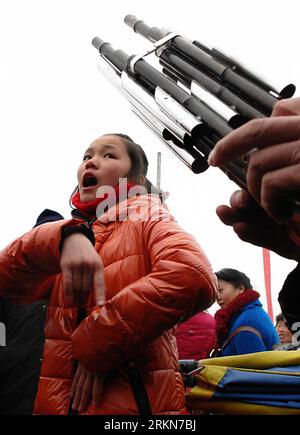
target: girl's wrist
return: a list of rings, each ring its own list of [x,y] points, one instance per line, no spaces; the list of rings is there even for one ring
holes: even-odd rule
[[[83,224],[72,226],[63,227],[61,231],[61,239],[59,247],[60,253],[62,250],[63,244],[66,238],[74,234],[81,234],[85,236],[92,244],[94,247],[95,243],[95,239],[93,231],[90,227],[83,223]]]

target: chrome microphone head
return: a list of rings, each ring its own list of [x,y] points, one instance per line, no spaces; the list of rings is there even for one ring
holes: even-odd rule
[[[92,41],[92,45],[99,51],[104,42],[101,38],[97,37],[94,37]]]
[[[127,15],[126,15],[124,19],[124,23],[130,27],[130,28],[134,29],[135,26],[138,21],[140,21],[142,20],[138,20],[136,16],[134,15],[129,14]]]

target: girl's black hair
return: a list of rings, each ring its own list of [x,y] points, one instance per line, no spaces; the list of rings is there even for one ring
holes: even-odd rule
[[[114,133],[110,134],[105,134],[119,137],[123,140],[127,147],[128,152],[131,162],[131,167],[130,171],[127,175],[128,178],[132,178],[134,181],[140,181],[141,176],[145,177],[144,187],[147,189],[147,192],[159,196],[159,197],[163,203],[166,198],[165,193],[161,190],[155,187],[146,176],[148,171],[149,162],[145,153],[141,146],[133,141],[132,138],[127,135],[120,133]]]
[[[131,162],[131,167],[130,171],[127,175],[128,178],[136,179],[136,182],[142,176],[146,177],[149,165],[147,157],[144,151],[141,146],[136,143],[127,135],[120,133],[113,133],[108,135],[116,136],[121,138],[126,145],[127,149]]]

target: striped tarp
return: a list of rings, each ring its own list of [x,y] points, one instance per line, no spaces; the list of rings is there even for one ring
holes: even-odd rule
[[[187,403],[191,411],[215,412],[225,414],[300,414],[300,351],[269,351],[235,356],[207,359],[201,361],[202,368],[196,376],[197,385],[190,390],[187,395]]]

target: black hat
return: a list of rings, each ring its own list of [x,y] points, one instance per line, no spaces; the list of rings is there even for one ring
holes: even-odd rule
[[[241,284],[243,284],[246,290],[247,289],[252,289],[252,286],[250,280],[244,273],[234,269],[228,268],[224,268],[214,274],[220,279],[230,283],[236,287],[237,287]]]

